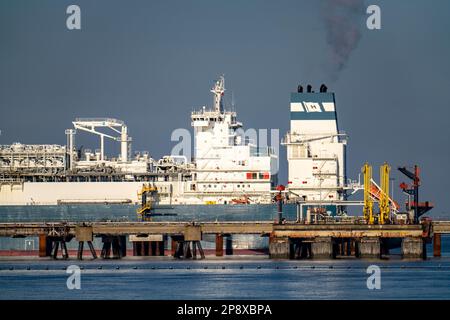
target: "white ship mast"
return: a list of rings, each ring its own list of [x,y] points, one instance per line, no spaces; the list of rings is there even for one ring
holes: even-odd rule
[[[223,108],[223,98],[225,90],[225,80],[223,74],[215,83],[214,87],[210,90],[214,95],[213,100],[214,98],[213,102],[214,110],[219,113],[223,113],[224,109]]]

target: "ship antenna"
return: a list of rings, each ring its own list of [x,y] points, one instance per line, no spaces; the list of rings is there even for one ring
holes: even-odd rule
[[[231,95],[231,102],[232,110],[235,111],[235,102],[234,93],[232,90]]]
[[[223,98],[225,90],[225,82],[224,75],[222,75],[215,83],[214,87],[210,90],[213,94],[214,95],[213,99],[214,109],[216,112],[221,113],[223,112]]]

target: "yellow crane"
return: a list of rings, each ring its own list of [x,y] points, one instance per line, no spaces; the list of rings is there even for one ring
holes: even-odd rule
[[[368,224],[374,224],[373,207],[373,201],[370,192],[371,192],[372,176],[372,166],[371,166],[366,162],[362,168],[362,172],[364,176],[364,205],[363,209],[364,217]]]
[[[389,165],[385,162],[380,168],[380,180],[381,190],[379,202],[380,213],[379,222],[381,224],[386,224],[389,220],[390,209],[389,196],[389,183],[390,169]]]

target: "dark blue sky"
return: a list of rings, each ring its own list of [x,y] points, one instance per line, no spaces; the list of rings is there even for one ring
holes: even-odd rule
[[[299,83],[311,83],[316,89],[323,81],[336,95],[340,128],[349,134],[348,171],[350,177],[356,178],[363,163],[368,161],[374,165],[375,178],[378,179],[378,166],[386,160],[392,166],[420,164],[423,176],[422,199],[436,202],[435,213],[447,212],[447,190],[450,174],[447,167],[450,163],[450,104],[447,96],[450,85],[450,1],[366,1],[363,8],[370,4],[378,4],[382,11],[382,30],[371,31],[366,28],[364,11],[351,16],[350,25],[361,35],[352,45],[341,69],[336,66],[335,49],[342,45],[340,27],[350,24],[327,26],[333,4],[360,4],[363,0],[311,1],[288,0],[276,1],[249,0],[135,1],[40,1],[0,0],[0,144],[9,144],[13,142],[65,144],[64,131],[75,117],[114,117],[124,120],[129,125],[134,150],[148,150],[155,158],[169,153],[173,145],[169,139],[174,128],[190,128],[190,110],[212,102],[209,90],[213,80],[223,72],[226,76],[228,93],[233,91],[239,118],[247,128],[278,128],[283,135],[289,127],[289,96]],[[66,30],[66,6],[77,3],[82,9],[82,31]],[[282,147],[280,181],[287,181],[285,151]],[[79,135],[77,143],[92,148],[86,135]],[[400,191],[397,187],[395,193],[401,202]],[[334,35],[336,42],[330,41],[330,32]],[[116,153],[118,149],[111,146],[110,151]],[[400,176],[395,172],[397,186]]]

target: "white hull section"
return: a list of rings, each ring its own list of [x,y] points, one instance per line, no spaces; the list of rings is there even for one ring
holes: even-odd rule
[[[118,204],[139,204],[138,191],[142,188],[143,182],[28,182],[21,184],[6,184],[0,185],[0,205],[47,205],[70,204],[97,204],[101,203]],[[230,204],[232,200],[243,196],[244,195],[236,192],[217,192],[185,191],[187,182],[156,182],[155,184],[160,191],[160,205],[186,205],[217,204]],[[248,192],[244,193],[250,198],[250,203],[265,204],[271,203],[271,198],[270,191],[265,192]]]

